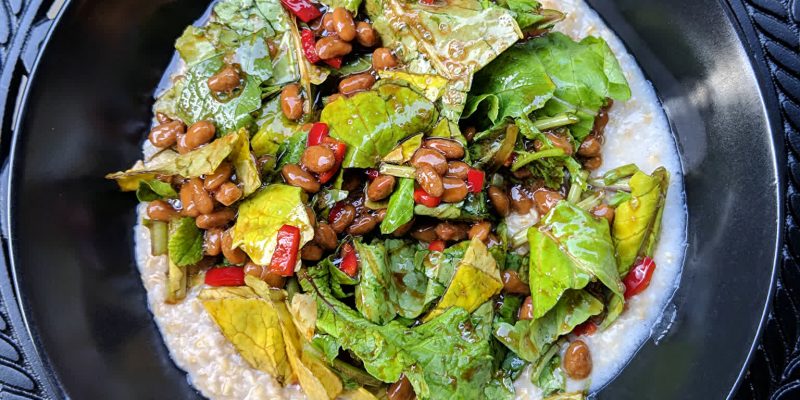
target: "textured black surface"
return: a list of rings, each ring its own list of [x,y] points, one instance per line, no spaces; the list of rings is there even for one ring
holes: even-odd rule
[[[794,259],[800,255],[800,233],[796,221],[800,208],[800,194],[796,191],[800,178],[800,166],[797,162],[800,149],[800,77],[798,25],[800,18],[800,0],[787,1],[769,0],[730,0],[731,5],[740,23],[757,36],[759,43],[750,43],[756,51],[761,50],[769,68],[769,76],[762,77],[773,84],[778,95],[786,140],[788,173],[786,231],[786,242],[782,249],[782,264],[773,301],[773,310],[766,322],[761,344],[753,355],[751,367],[737,395],[737,399],[800,399],[800,349],[797,344],[800,331],[800,270]],[[37,0],[0,0],[0,63],[2,70],[0,77],[0,109],[2,113],[2,136],[0,140],[0,165],[6,166],[9,146],[8,135],[17,123],[14,119],[19,94],[23,91],[41,43],[49,27],[53,13],[48,13],[52,2]],[[0,385],[0,399],[49,398],[60,392],[50,373],[41,369],[43,364],[36,349],[36,338],[31,338],[26,330],[13,288],[11,272],[3,268],[0,272]],[[9,257],[7,243],[9,236],[7,219],[2,215],[2,257]],[[0,189],[0,205],[7,203]],[[0,265],[9,265],[6,259],[0,259]]]

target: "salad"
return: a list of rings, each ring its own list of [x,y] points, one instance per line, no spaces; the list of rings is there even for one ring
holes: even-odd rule
[[[647,290],[656,267],[653,256],[659,236],[670,177],[665,167],[646,172],[633,164],[611,166],[602,175],[604,132],[612,107],[629,99],[632,93],[618,61],[605,40],[590,35],[578,41],[553,29],[566,15],[532,0],[220,0],[205,25],[188,27],[175,44],[181,61],[170,86],[155,102],[155,118],[143,159],[129,169],[106,176],[146,205],[141,219],[149,231],[151,257],[166,262],[163,299],[172,307],[195,300],[248,366],[271,376],[279,385],[298,387],[310,399],[513,399],[521,372],[549,399],[584,399],[593,367],[591,350],[581,338],[609,329],[626,310],[626,301]]]

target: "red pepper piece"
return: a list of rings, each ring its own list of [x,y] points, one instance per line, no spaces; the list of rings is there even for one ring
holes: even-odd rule
[[[300,231],[297,227],[289,225],[283,225],[278,232],[277,237],[277,244],[270,263],[269,271],[278,275],[287,277],[293,275],[296,264],[300,241]]]
[[[314,64],[320,61],[320,58],[316,50],[316,42],[314,33],[309,29],[303,29],[301,32],[301,41],[302,47],[304,54],[310,63]]]
[[[281,0],[282,5],[293,14],[303,21],[307,23],[321,16],[320,10],[309,0]]]
[[[467,185],[469,192],[474,193],[478,193],[482,191],[484,185],[485,177],[485,173],[481,170],[470,168],[467,174]]]
[[[346,152],[347,147],[346,144],[330,137],[323,138],[322,144],[326,145],[334,152],[334,156],[336,161],[334,168],[330,170],[319,175],[318,180],[319,178],[320,183],[324,184],[331,180],[335,176],[339,169],[344,159]]]
[[[589,335],[593,335],[597,330],[597,326],[594,322],[590,321],[586,321],[575,328],[572,332],[575,336]]]
[[[213,268],[207,271],[205,277],[205,284],[212,286],[241,286],[245,285],[245,278],[244,269],[240,267],[221,267],[219,268]]]
[[[378,170],[373,168],[370,168],[366,170],[366,174],[369,181],[373,181],[375,179],[379,176],[379,172]]]
[[[307,146],[311,146],[318,145],[323,142],[323,140],[329,136],[329,128],[327,124],[319,122],[315,122],[312,126],[308,134]]]
[[[441,240],[435,240],[429,243],[428,250],[432,251],[441,252],[445,249],[445,241]]]
[[[339,265],[339,269],[346,274],[351,277],[355,277],[358,272],[358,260],[356,252],[352,245],[349,243],[347,243],[342,246],[341,255],[341,261]]]
[[[423,189],[418,187],[414,192],[414,198],[416,203],[424,205],[432,208],[438,206],[441,202],[441,198],[432,196]]]
[[[426,5],[433,5],[435,2],[435,0],[420,0],[420,3]]]
[[[626,288],[624,295],[625,299],[635,296],[645,290],[649,285],[656,266],[655,262],[649,257],[644,257],[639,260],[624,278],[623,282]]]
[[[336,57],[331,59],[323,60],[323,61],[330,66],[336,69],[340,69],[343,63],[343,58],[341,57]]]

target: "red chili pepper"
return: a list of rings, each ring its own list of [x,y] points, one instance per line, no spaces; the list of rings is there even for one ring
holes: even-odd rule
[[[424,205],[431,208],[438,206],[441,202],[441,198],[432,196],[423,189],[418,187],[414,192],[414,198],[416,203]]]
[[[269,271],[278,275],[285,276],[293,276],[296,264],[300,241],[300,231],[297,227],[289,225],[283,225],[278,232],[277,237],[277,243],[269,267]]]
[[[336,57],[331,59],[323,60],[323,61],[330,66],[336,69],[340,69],[343,63],[343,58],[341,57]]]
[[[213,268],[207,271],[205,277],[205,284],[212,286],[240,286],[245,285],[245,278],[244,269],[240,267],[221,267],[219,268]]]
[[[370,168],[366,170],[366,174],[369,181],[373,181],[375,179],[379,176],[379,172],[378,170],[373,168]]]
[[[349,243],[347,243],[342,246],[341,255],[341,261],[339,267],[340,270],[346,274],[351,277],[355,277],[358,272],[358,260],[356,252],[352,245]]]
[[[331,180],[337,173],[345,157],[347,147],[346,144],[330,137],[325,137],[321,143],[327,145],[334,153],[336,163],[332,169],[319,175],[318,180],[319,178],[320,183],[324,184]]]
[[[645,290],[649,285],[656,266],[655,262],[649,257],[644,257],[638,261],[625,277],[623,281],[626,288],[624,295],[625,299],[635,296]]]
[[[319,122],[315,122],[312,126],[308,134],[307,146],[311,146],[318,145],[323,142],[323,140],[329,136],[329,128],[327,124]]]
[[[441,252],[445,249],[445,241],[441,240],[435,240],[429,243],[428,250],[432,251]]]
[[[478,193],[482,191],[484,185],[485,177],[485,173],[481,170],[470,168],[467,174],[467,185],[469,192],[474,193]]]
[[[589,335],[593,335],[597,330],[597,326],[594,322],[590,321],[586,321],[575,328],[572,332],[575,336]]]
[[[303,51],[306,57],[311,64],[316,63],[321,60],[316,50],[316,42],[314,33],[309,29],[303,29],[301,32],[301,42]]]
[[[308,23],[308,22],[322,16],[320,11],[310,0],[281,0],[281,2],[285,8],[304,22]]]
[[[420,3],[426,5],[433,5],[435,2],[435,0],[420,0]]]

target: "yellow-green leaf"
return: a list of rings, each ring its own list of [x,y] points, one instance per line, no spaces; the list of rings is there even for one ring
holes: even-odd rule
[[[457,268],[456,272],[447,289],[436,307],[425,316],[422,322],[427,322],[440,315],[452,307],[459,307],[471,312],[492,297],[500,292],[503,286],[499,270],[494,258],[480,239],[473,238],[463,258]]]
[[[259,172],[254,159],[250,151],[250,147],[249,136],[246,129],[242,128],[235,134],[239,136],[239,140],[231,152],[230,157],[236,172],[236,178],[242,185],[243,197],[248,196],[257,190],[261,184],[261,180]]]
[[[168,258],[167,284],[165,302],[169,304],[176,304],[185,298],[187,289],[187,276],[185,268],[180,267],[178,266]]]
[[[281,382],[288,383],[292,381],[293,372],[290,363],[282,331],[277,308],[273,302],[259,297],[251,290],[252,296],[242,287],[233,293],[226,288],[204,289],[199,296],[204,307],[221,329],[223,334],[234,346],[241,355],[252,367],[267,372]]]
[[[236,223],[232,229],[233,246],[242,248],[249,256],[254,263],[261,265],[269,265],[276,246],[277,231],[284,225],[296,226],[301,232],[300,248],[314,237],[314,231],[305,208],[306,195],[300,188],[283,184],[273,184],[262,189],[241,203]]]
[[[378,72],[381,79],[394,80],[398,80],[406,82],[410,84],[416,89],[425,95],[428,100],[434,102],[441,97],[448,83],[447,79],[441,76],[433,74],[417,74],[394,70],[381,70]]]
[[[626,274],[638,256],[652,256],[660,229],[660,223],[669,182],[669,173],[661,166],[649,176],[639,170],[630,178],[631,198],[617,207],[614,220],[612,234],[616,250],[618,269],[621,276]]]
[[[186,178],[190,178],[213,173],[217,168],[231,153],[239,142],[241,135],[227,135],[214,141],[207,145],[185,154],[179,154],[170,150],[163,151],[146,164],[138,161],[131,169],[106,175],[106,179],[116,179],[122,191],[133,191],[138,189],[140,181],[154,178],[157,174],[168,175],[178,175]]]

